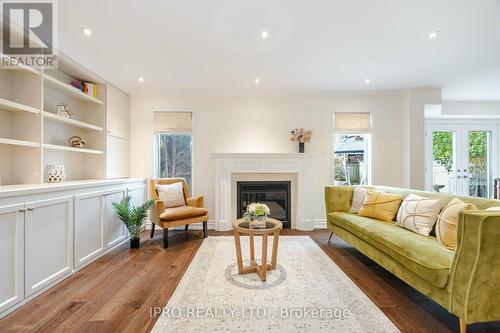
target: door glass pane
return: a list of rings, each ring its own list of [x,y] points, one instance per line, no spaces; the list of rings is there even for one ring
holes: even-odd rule
[[[433,160],[432,167],[432,180],[433,190],[437,192],[450,193],[456,193],[456,185],[454,180],[455,160],[455,133],[451,131],[435,131],[432,135],[432,156]]]
[[[468,139],[468,175],[469,183],[468,190],[470,196],[479,197],[489,197],[490,187],[491,183],[489,173],[489,149],[491,132],[487,131],[470,131]]]

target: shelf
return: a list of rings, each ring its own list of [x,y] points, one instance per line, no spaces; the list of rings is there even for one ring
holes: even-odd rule
[[[104,151],[90,149],[82,148],[77,148],[66,146],[47,144],[43,144],[43,148],[46,149],[73,152],[102,155]]]
[[[103,102],[83,92],[78,89],[55,78],[49,75],[44,74],[44,79],[48,86],[59,91],[59,92],[70,95],[71,97],[76,98],[85,102],[101,104],[102,106]]]
[[[0,138],[0,144],[12,145],[15,146],[34,147],[40,147],[40,143],[27,141],[17,140],[12,139]]]
[[[50,112],[44,111],[43,112],[43,117],[56,122],[57,122],[85,129],[93,130],[98,131],[103,131],[103,128],[101,127],[90,124],[80,121],[64,117]]]
[[[25,105],[12,101],[2,98],[0,98],[0,109],[6,110],[9,111],[17,111],[39,114],[40,112],[41,111],[33,107]]]
[[[32,67],[17,63],[15,66],[3,67],[2,68],[6,70],[18,72],[25,72],[30,73],[36,75],[40,75],[41,73],[40,71]],[[4,58],[10,59],[10,57],[6,55],[0,55],[0,62]]]

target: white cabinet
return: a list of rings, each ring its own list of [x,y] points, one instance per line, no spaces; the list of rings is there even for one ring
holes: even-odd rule
[[[0,274],[0,312],[5,310],[24,299],[24,204],[20,204],[4,207],[0,207],[0,261],[1,265]]]
[[[106,87],[107,104],[106,119],[106,178],[123,178],[129,176],[129,133],[130,111],[130,98],[128,94],[109,84]]]
[[[144,186],[140,186],[138,187],[134,187],[128,188],[127,192],[127,196],[131,198],[130,202],[131,206],[138,206],[143,204],[146,200],[146,187]]]
[[[127,236],[126,229],[124,225],[121,220],[117,216],[113,204],[115,202],[119,202],[125,197],[126,193],[126,188],[110,191],[104,194],[104,207],[103,211],[104,229],[104,244],[105,248],[111,247],[124,240]]]
[[[73,196],[68,196],[26,203],[25,224],[25,293],[27,297],[35,293],[39,290],[61,278],[72,271],[73,253]]]
[[[104,250],[103,230],[103,192],[94,193],[75,196],[74,207],[75,212],[74,237],[74,264],[77,268],[88,262],[97,256]]]

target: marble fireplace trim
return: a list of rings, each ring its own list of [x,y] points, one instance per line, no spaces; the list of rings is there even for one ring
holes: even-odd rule
[[[307,153],[303,154],[295,153],[225,153],[221,154],[212,154],[215,164],[215,230],[220,231],[232,230],[232,221],[236,215],[233,202],[236,196],[236,188],[233,188],[233,175],[244,174],[259,174],[274,180],[281,179],[286,175],[294,174],[295,178],[295,187],[293,191],[295,195],[295,207],[291,212],[296,216],[291,218],[295,228],[299,230],[313,230],[315,226],[314,212],[305,203],[317,189],[314,186],[312,166],[314,160],[323,155],[319,153]]]
[[[297,226],[297,215],[296,211],[297,205],[297,197],[296,193],[297,189],[297,173],[232,173],[231,178],[231,202],[232,220],[235,220],[237,217],[237,181],[291,181],[291,186],[290,188],[291,192],[291,228],[296,230]]]

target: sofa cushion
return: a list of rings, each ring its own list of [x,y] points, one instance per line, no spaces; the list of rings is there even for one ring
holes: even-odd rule
[[[361,208],[358,213],[358,215],[372,218],[384,221],[392,221],[396,215],[400,206],[402,198],[400,195],[397,195],[380,192],[372,191],[367,192],[365,200]]]
[[[168,208],[159,216],[161,220],[168,221],[178,220],[196,217],[203,216],[208,214],[208,210],[204,208],[200,208],[188,206],[183,206],[177,207]]]
[[[350,232],[385,253],[405,267],[421,277],[436,287],[442,288],[446,286],[449,272],[453,258],[454,252],[447,249],[439,245],[435,237],[428,237],[416,234],[412,232],[397,226],[391,222],[385,222],[352,214],[341,212],[334,212],[329,214],[329,222]]]

